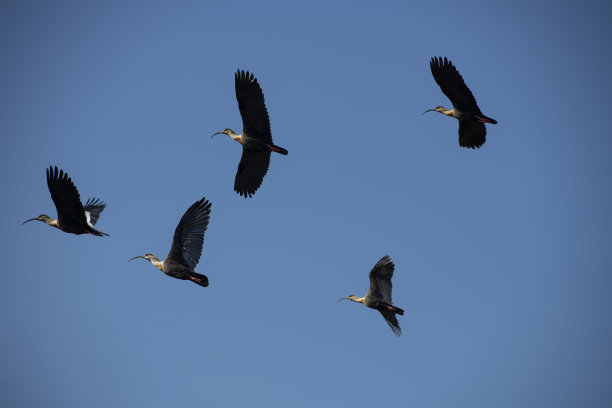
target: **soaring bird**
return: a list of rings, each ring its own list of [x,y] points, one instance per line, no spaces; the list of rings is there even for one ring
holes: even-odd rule
[[[442,91],[450,100],[454,109],[448,110],[441,106],[423,112],[435,111],[455,118],[459,120],[459,142],[460,146],[470,148],[478,148],[484,144],[486,139],[486,132],[485,123],[497,124],[497,121],[482,114],[471,91],[466,85],[462,77],[450,60],[445,57],[433,57],[430,62],[430,66],[432,74],[436,82],[440,87]]]
[[[211,203],[203,198],[189,207],[182,217],[175,230],[172,245],[169,253],[166,258],[162,261],[152,254],[146,253],[145,255],[133,257],[130,261],[138,258],[142,258],[147,260],[167,275],[177,279],[188,280],[206,288],[209,284],[208,278],[204,275],[195,272],[195,268],[200,258],[203,246],[204,234],[209,223],[211,210]]]
[[[393,305],[391,294],[392,290],[392,285],[391,281],[394,271],[395,266],[388,255],[384,255],[378,262],[371,271],[369,275],[370,281],[370,289],[364,297],[359,297],[355,295],[350,295],[340,299],[338,301],[346,299],[363,304],[370,308],[378,310],[382,315],[393,331],[396,336],[401,336],[401,329],[396,318],[395,314],[403,315],[405,311]]]
[[[235,180],[234,189],[237,193],[246,198],[252,196],[260,186],[269,167],[271,152],[287,155],[289,151],[273,144],[268,113],[265,104],[264,96],[261,87],[252,73],[238,70],[235,75],[235,88],[237,101],[243,124],[243,134],[237,134],[231,129],[227,128],[212,135],[211,138],[218,134],[224,134],[243,145],[243,150]]]
[[[93,198],[88,199],[84,206],[83,206],[77,189],[68,174],[56,167],[51,166],[46,170],[47,184],[53,201],[56,207],[58,215],[58,219],[53,219],[47,215],[42,214],[37,217],[24,221],[22,225],[30,221],[37,220],[59,229],[65,232],[79,235],[87,233],[97,236],[108,236],[108,234],[95,229],[94,226],[98,220],[101,213],[107,205],[99,199]]]

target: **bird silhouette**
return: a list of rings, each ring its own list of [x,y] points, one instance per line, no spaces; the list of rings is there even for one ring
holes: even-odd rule
[[[393,305],[391,293],[392,291],[392,285],[391,281],[394,271],[395,266],[388,255],[383,256],[370,272],[369,276],[370,280],[370,287],[367,293],[363,298],[352,294],[339,300],[347,299],[356,302],[361,303],[368,307],[379,311],[396,336],[401,336],[401,329],[395,314],[403,315],[404,311],[400,308]]]
[[[189,207],[182,217],[175,230],[172,245],[170,251],[165,259],[161,261],[155,256],[150,253],[132,258],[129,261],[139,258],[146,259],[167,275],[174,278],[184,280],[189,280],[203,287],[207,287],[209,283],[207,276],[195,272],[195,268],[200,259],[203,246],[204,234],[209,224],[211,209],[211,203],[203,198]]]
[[[444,57],[435,57],[431,59],[430,66],[432,74],[436,82],[440,87],[442,91],[449,99],[453,105],[453,109],[449,110],[441,106],[423,112],[423,114],[431,111],[435,111],[455,118],[459,120],[459,142],[460,146],[470,148],[478,148],[484,144],[486,139],[486,132],[485,123],[497,124],[496,120],[486,116],[481,112],[472,93],[465,83],[462,77],[451,61]]]
[[[227,128],[212,135],[211,138],[218,134],[224,134],[242,144],[243,150],[235,179],[234,190],[242,196],[250,198],[261,185],[269,167],[271,152],[287,155],[288,151],[281,147],[274,145],[271,134],[269,117],[265,104],[264,96],[260,86],[253,74],[248,72],[238,70],[235,75],[235,88],[237,101],[243,124],[243,134],[237,134],[231,129]]]
[[[46,171],[47,183],[53,201],[56,207],[58,215],[58,219],[53,219],[47,215],[43,214],[25,221],[21,225],[34,220],[40,221],[65,232],[79,235],[82,234],[91,234],[97,236],[107,236],[109,235],[94,228],[106,204],[99,199],[93,198],[88,199],[84,207],[77,189],[66,172],[55,167],[50,166]]]

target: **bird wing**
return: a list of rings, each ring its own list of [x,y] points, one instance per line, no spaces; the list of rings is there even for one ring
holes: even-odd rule
[[[240,112],[243,122],[243,132],[249,137],[254,138],[267,143],[272,143],[272,139],[269,118],[265,103],[264,95],[261,88],[253,74],[248,72],[238,70],[235,75],[235,90]]]
[[[460,146],[470,148],[478,148],[484,144],[486,139],[486,129],[485,124],[481,122],[471,121],[467,121],[459,120],[459,142]]]
[[[234,190],[242,196],[246,198],[252,196],[262,183],[264,177],[267,173],[270,161],[271,151],[249,151],[244,147],[242,155],[238,168],[235,180]]]
[[[70,177],[62,170],[58,170],[57,166],[51,167],[46,171],[48,187],[53,201],[56,207],[58,215],[58,223],[61,225],[79,224],[86,225],[86,219],[83,206],[80,199],[80,196]]]
[[[432,74],[436,82],[440,87],[442,91],[450,100],[454,108],[460,111],[471,111],[477,114],[481,115],[480,110],[472,93],[465,83],[462,77],[450,60],[440,57],[435,57],[431,59],[430,66]]]
[[[196,266],[200,258],[203,246],[204,234],[207,228],[209,222],[211,209],[211,203],[203,198],[189,207],[189,209],[185,212],[175,230],[174,236],[171,248],[167,258],[187,266],[192,269]]]
[[[393,303],[391,294],[392,290],[392,286],[391,279],[393,275],[395,266],[388,255],[386,255],[382,258],[381,258],[371,271],[369,275],[370,281],[370,287],[368,293],[366,294],[366,298],[383,300],[386,303],[391,304]]]
[[[85,215],[88,223],[92,228],[96,224],[102,211],[105,209],[106,205],[102,200],[94,198],[89,198],[84,206]]]
[[[398,321],[394,312],[389,311],[385,311],[379,310],[379,311],[382,315],[393,331],[395,335],[399,337],[401,334],[401,329],[399,325]]]

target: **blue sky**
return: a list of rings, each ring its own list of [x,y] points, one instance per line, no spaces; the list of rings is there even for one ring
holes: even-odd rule
[[[603,407],[612,405],[612,271],[610,267],[612,208],[608,97],[612,93],[611,8],[608,2],[565,4],[557,2],[296,2],[48,2],[6,1],[0,5],[0,145],[3,272],[0,276],[0,405],[27,407],[303,406],[508,407]],[[269,173],[253,199],[245,200],[232,191],[241,148],[228,138],[208,136],[227,127],[242,130],[232,79],[237,68],[254,71],[265,93],[274,141],[289,150],[289,156],[273,155]],[[203,195],[214,204],[198,270],[210,278],[209,288],[169,278],[144,261],[126,262],[148,251],[165,258],[175,226],[186,209]],[[447,56],[457,66],[485,114],[498,120],[480,151],[459,148],[456,120],[424,110],[449,103],[430,75],[428,60],[433,56]],[[47,166],[55,164],[69,173],[83,197],[97,196],[109,203],[97,226],[108,238],[69,235],[39,223],[19,224],[41,213],[57,216],[44,179]],[[395,261],[394,302],[407,312],[399,319],[404,335],[397,339],[377,312],[337,298],[368,291],[368,271],[386,253]]]

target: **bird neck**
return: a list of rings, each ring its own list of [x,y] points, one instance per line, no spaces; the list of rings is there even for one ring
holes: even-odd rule
[[[241,144],[243,144],[243,138],[241,134],[239,135],[232,132],[229,135],[232,139],[240,143]]]
[[[163,261],[159,261],[159,259],[155,257],[152,257],[150,260],[151,263],[157,268],[162,271],[163,271]]]
[[[456,118],[457,118],[456,114],[454,110],[454,109],[449,110],[444,108],[439,112],[445,115],[450,116]]]
[[[57,220],[49,218],[44,220],[45,223],[51,226],[59,229],[59,225]]]
[[[365,297],[362,297],[360,298],[356,296],[353,296],[348,299],[359,303],[365,304]]]

